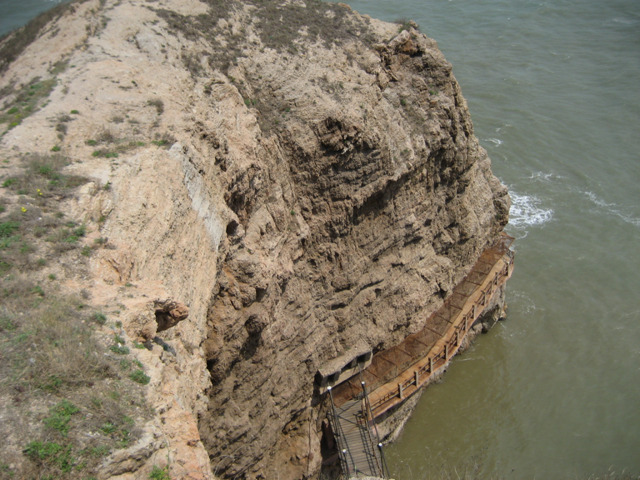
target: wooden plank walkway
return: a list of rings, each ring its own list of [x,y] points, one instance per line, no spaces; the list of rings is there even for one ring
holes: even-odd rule
[[[399,345],[374,355],[371,365],[362,372],[362,378],[370,390],[369,397],[373,418],[377,418],[394,407],[402,403],[426,384],[446,366],[451,358],[456,354],[463,340],[477,319],[490,302],[492,297],[511,275],[513,270],[513,254],[509,248],[514,239],[504,234],[494,246],[485,250],[467,276],[454,290],[439,310],[430,316],[423,330],[409,336]],[[361,390],[360,381],[354,378],[335,387],[333,393],[336,405],[342,405],[357,397]]]

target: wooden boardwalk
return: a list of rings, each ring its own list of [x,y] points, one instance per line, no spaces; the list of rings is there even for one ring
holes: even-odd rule
[[[465,279],[459,284],[445,301],[441,308],[429,317],[423,330],[409,336],[399,345],[374,355],[371,365],[362,372],[362,378],[355,377],[335,387],[333,391],[333,397],[337,406],[342,406],[356,398],[362,390],[361,381],[365,381],[370,390],[369,397],[371,409],[370,417],[377,418],[406,400],[446,367],[450,360],[457,352],[465,337],[475,322],[490,303],[494,295],[513,273],[513,253],[509,248],[514,239],[504,234],[494,246],[485,250]]]

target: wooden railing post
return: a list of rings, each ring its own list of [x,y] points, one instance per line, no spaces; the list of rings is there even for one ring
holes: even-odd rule
[[[445,360],[446,362],[449,358],[449,352],[448,343],[446,343],[445,346],[445,351],[444,349],[445,356]]]
[[[417,389],[419,385],[419,373],[417,369],[415,372],[415,383]]]
[[[401,383],[400,384],[399,382],[398,387],[399,398],[401,399],[405,398],[403,396],[403,387]]]
[[[433,357],[429,357],[429,373],[432,374],[433,374]]]

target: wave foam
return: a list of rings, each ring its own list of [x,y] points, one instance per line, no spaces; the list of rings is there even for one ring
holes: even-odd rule
[[[510,212],[510,218],[509,222],[512,227],[519,228],[523,228],[529,226],[540,225],[546,223],[552,219],[553,215],[553,210],[544,208],[540,206],[541,202],[539,198],[529,195],[522,195],[512,192],[510,192],[512,202]]]
[[[529,177],[531,180],[548,182],[557,178],[562,178],[550,172],[535,171],[534,170]]]
[[[588,199],[597,206],[603,209],[609,213],[618,217],[627,223],[631,224],[637,227],[640,227],[640,218],[631,216],[626,214],[620,210],[620,206],[616,204],[612,203],[608,203],[602,199],[598,197],[595,193],[588,191],[583,192]]]

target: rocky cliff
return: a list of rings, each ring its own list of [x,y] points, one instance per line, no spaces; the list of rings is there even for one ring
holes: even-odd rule
[[[142,342],[157,339],[143,355],[153,372],[148,395],[157,412],[157,431],[162,433],[175,478],[210,478],[211,474],[236,478],[312,478],[321,469],[321,426],[326,406],[314,386],[315,373],[330,361],[363,344],[375,352],[392,346],[419,329],[507,223],[508,193],[490,171],[490,161],[476,139],[467,107],[451,68],[435,44],[412,24],[388,24],[358,14],[345,5],[306,1],[87,0],[60,11],[28,41],[13,35],[3,40],[1,99],[7,113],[33,82],[53,81],[50,93],[27,118],[12,119],[8,113],[1,143],[5,162],[14,165],[27,151],[48,154],[53,147],[71,161],[66,170],[94,179],[64,204],[89,227],[89,238],[107,238],[111,247],[91,256],[91,278],[75,279],[69,288],[87,288],[95,305],[121,305],[119,316],[129,338]]]

